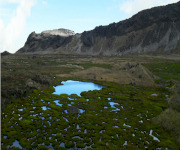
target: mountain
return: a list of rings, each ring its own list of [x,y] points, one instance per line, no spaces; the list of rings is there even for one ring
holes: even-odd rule
[[[113,55],[120,56],[127,54],[139,54],[137,53],[146,54],[180,54],[180,1],[176,3],[144,10],[136,14],[130,18],[117,23],[113,23],[106,26],[100,26],[90,31],[85,31],[80,34],[76,34],[72,31],[64,29],[53,30],[45,31],[39,34],[32,32],[29,36],[25,44],[22,48],[17,51],[17,53],[71,53],[89,55],[105,55],[109,56]]]

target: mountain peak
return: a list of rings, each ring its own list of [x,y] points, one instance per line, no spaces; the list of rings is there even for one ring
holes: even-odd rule
[[[58,36],[66,37],[70,36],[75,35],[75,32],[74,31],[62,28],[58,29],[48,30],[41,32],[41,34],[46,34],[50,35],[48,34],[53,35],[60,35]]]

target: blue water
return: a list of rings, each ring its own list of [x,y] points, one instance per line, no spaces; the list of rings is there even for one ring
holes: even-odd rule
[[[67,95],[74,94],[78,94],[76,95],[80,96],[80,93],[84,91],[95,90],[99,90],[103,88],[103,86],[89,82],[84,82],[78,81],[68,80],[66,81],[62,81],[62,84],[64,85],[59,85],[55,87],[53,88],[55,88],[55,92],[52,94],[69,94]]]

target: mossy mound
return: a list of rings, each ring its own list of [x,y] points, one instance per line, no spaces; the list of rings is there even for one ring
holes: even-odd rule
[[[168,89],[162,88],[143,87],[128,85],[120,85],[115,83],[97,82],[97,83],[107,87],[100,90],[89,91],[81,93],[82,97],[80,97],[74,94],[70,95],[65,94],[57,95],[52,94],[53,88],[47,89],[42,92],[37,90],[27,99],[23,99],[11,104],[7,108],[12,111],[5,110],[5,114],[2,115],[2,120],[1,124],[3,129],[2,135],[7,135],[7,140],[2,137],[3,147],[10,145],[14,142],[15,138],[19,140],[22,147],[28,149],[30,145],[34,148],[38,147],[38,144],[45,144],[45,148],[51,144],[55,149],[59,149],[60,143],[65,143],[64,148],[71,148],[75,146],[77,148],[83,148],[86,146],[90,146],[93,148],[104,149],[102,148],[110,149],[125,148],[129,149],[137,147],[143,149],[147,146],[149,148],[155,149],[158,147],[164,148],[168,147],[166,143],[167,143],[174,148],[176,146],[176,142],[174,138],[170,133],[171,130],[179,132],[172,129],[174,128],[173,124],[169,130],[165,130],[166,126],[163,126],[164,121],[163,116],[169,116],[177,121],[177,116],[177,111],[173,110],[175,112],[167,111],[162,112],[166,107],[167,100],[165,95],[170,95]],[[70,104],[86,111],[82,112],[84,113],[76,114],[64,112],[70,107]],[[151,130],[153,130],[153,135],[157,137],[161,142],[155,141],[151,135],[149,135]],[[62,107],[55,104],[54,100],[60,100]],[[153,120],[160,115],[158,124]],[[51,109],[42,110],[42,106],[50,107]],[[127,141],[127,145],[123,145],[125,141]],[[158,96],[151,96],[155,93]],[[18,109],[23,109],[23,111],[19,111]],[[143,144],[148,142],[150,144]],[[86,101],[87,98],[90,101]],[[23,101],[25,101],[25,106],[23,102]]]
[[[168,101],[168,106],[173,109],[180,112],[180,95],[178,95],[171,97]]]
[[[177,94],[180,95],[180,83],[178,82],[176,82],[170,89],[171,93],[177,95]]]

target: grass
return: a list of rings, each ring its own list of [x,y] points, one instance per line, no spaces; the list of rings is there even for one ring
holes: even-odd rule
[[[180,62],[167,62],[163,63],[150,63],[142,64],[146,67],[154,74],[160,77],[165,80],[169,80],[172,79],[176,80],[180,82]]]
[[[85,69],[93,67],[98,67],[108,69],[112,69],[112,65],[106,64],[95,64],[89,63],[85,63],[81,65],[85,68]]]

